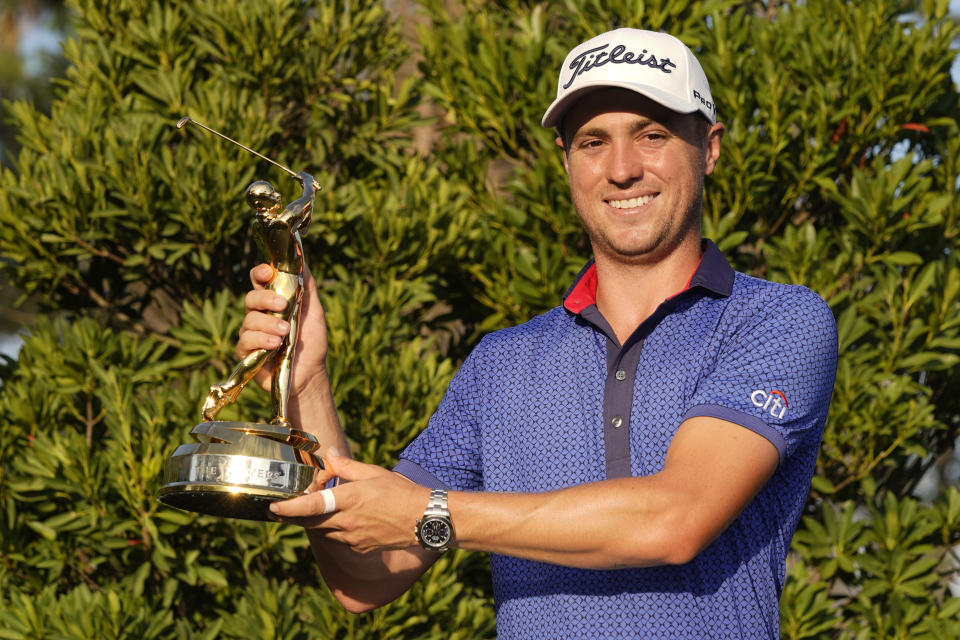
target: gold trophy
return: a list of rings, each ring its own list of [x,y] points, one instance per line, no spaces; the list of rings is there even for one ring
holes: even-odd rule
[[[176,124],[179,129],[191,122],[279,167],[296,179],[302,187],[302,196],[284,208],[279,194],[269,182],[255,181],[246,189],[246,200],[255,211],[252,229],[256,241],[275,270],[274,279],[266,286],[283,296],[288,302],[285,311],[273,314],[289,322],[291,330],[277,349],[255,351],[243,358],[226,381],[212,386],[201,407],[202,422],[190,431],[198,442],[180,445],[165,463],[163,484],[158,497],[162,503],[178,508],[217,516],[267,521],[270,502],[302,495],[322,468],[318,441],[313,435],[295,428],[288,421],[287,404],[294,353],[296,345],[305,265],[301,236],[310,223],[314,197],[320,186],[307,172],[296,173],[216,131],[185,116]],[[273,419],[268,423],[217,421],[214,417],[222,407],[233,402],[266,361],[276,357],[276,366],[272,379]]]

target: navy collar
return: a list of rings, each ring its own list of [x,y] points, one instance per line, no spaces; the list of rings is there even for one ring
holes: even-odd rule
[[[689,290],[702,289],[722,297],[728,297],[732,291],[735,272],[718,248],[710,239],[701,240],[702,252],[701,260],[686,287],[669,299],[673,299]],[[590,306],[596,304],[597,274],[594,260],[592,257],[577,275],[572,284],[563,297],[563,306],[570,312],[578,314]]]
[[[701,261],[688,284],[687,289],[701,288],[723,297],[731,296],[735,276],[735,272],[725,257],[711,240],[705,238],[702,242],[703,250]]]

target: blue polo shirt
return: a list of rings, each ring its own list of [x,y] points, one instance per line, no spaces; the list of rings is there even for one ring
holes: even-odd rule
[[[836,371],[837,339],[833,314],[821,298],[804,287],[772,283],[734,272],[717,248],[707,240],[702,260],[685,290],[667,300],[621,345],[595,306],[596,271],[589,262],[564,298],[564,304],[526,323],[487,335],[462,365],[426,429],[403,452],[396,470],[424,485],[465,491],[541,492],[628,475],[645,477],[661,470],[674,433],[687,417],[710,416],[733,422],[768,439],[780,453],[780,464],[771,479],[726,531],[693,560],[685,565],[615,570],[580,569],[490,554],[499,638],[779,638],[778,604],[785,573],[785,559],[813,474]]]

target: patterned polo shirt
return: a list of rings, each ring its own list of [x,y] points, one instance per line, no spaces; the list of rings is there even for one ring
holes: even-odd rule
[[[836,371],[837,339],[833,315],[823,299],[804,287],[772,283],[735,272],[713,244],[705,240],[703,257],[686,289],[666,301],[621,345],[596,308],[596,268],[589,262],[564,298],[564,304],[526,323],[487,335],[462,365],[426,429],[402,454],[396,470],[424,485],[465,491],[543,492],[614,477],[652,475],[663,468],[668,447],[681,422],[695,416],[713,416],[742,426],[769,440],[780,453],[780,464],[771,479],[725,532],[688,564],[633,569],[599,570],[572,568],[496,554],[490,556],[499,638],[779,638],[778,604],[785,575],[785,559],[813,474]]]

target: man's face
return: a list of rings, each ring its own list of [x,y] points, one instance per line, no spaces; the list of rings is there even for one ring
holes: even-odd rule
[[[569,142],[564,158],[574,205],[591,241],[595,255],[626,264],[646,264],[661,260],[684,242],[699,241],[703,178],[714,170],[724,127],[719,124],[711,126],[694,115],[677,114],[632,91],[610,88],[592,92],[576,103],[566,114],[563,125],[564,136]]]

